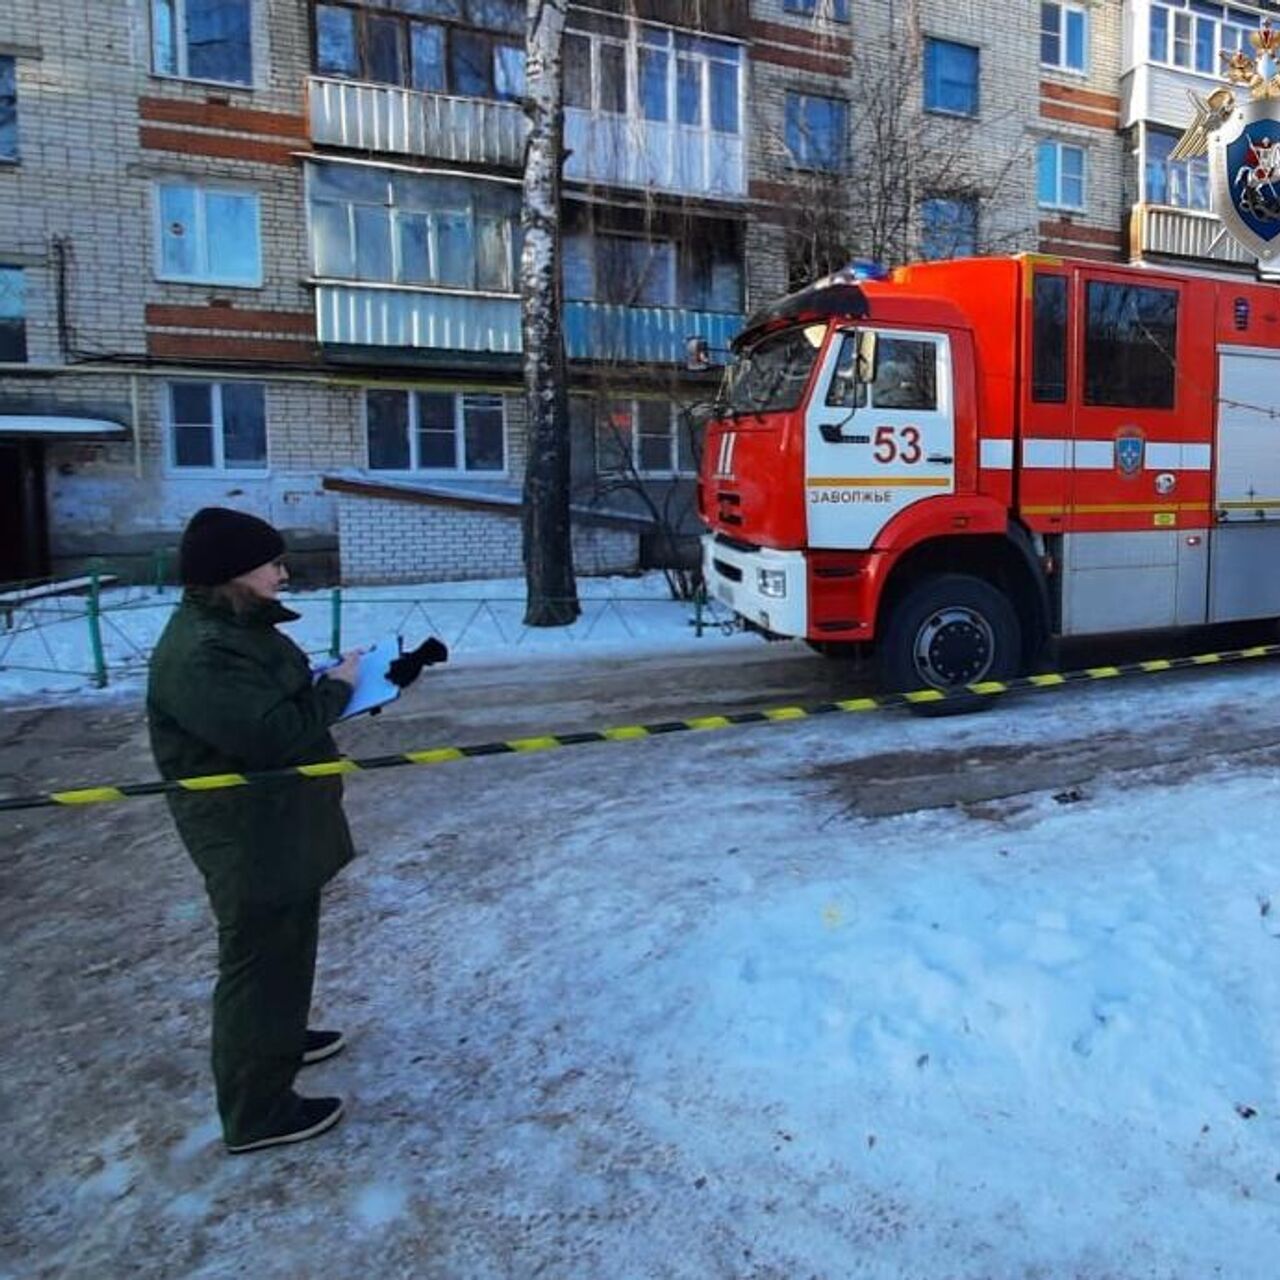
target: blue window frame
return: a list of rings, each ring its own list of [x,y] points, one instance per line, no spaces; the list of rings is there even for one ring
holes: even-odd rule
[[[802,168],[838,171],[847,167],[847,104],[841,100],[789,91],[786,98],[785,134],[787,147],[795,164]]]
[[[806,16],[817,16],[834,19],[841,22],[849,22],[849,0],[784,0],[784,12],[799,14]]]
[[[926,110],[956,115],[977,116],[979,108],[979,50],[975,47],[945,40],[927,39],[925,45],[925,71],[924,104]]]
[[[920,256],[925,260],[974,256],[977,251],[978,211],[977,200],[964,195],[926,198],[921,204],[921,226],[922,232]]]

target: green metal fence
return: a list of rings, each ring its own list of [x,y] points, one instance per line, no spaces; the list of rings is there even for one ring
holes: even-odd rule
[[[429,634],[438,636],[455,652],[503,647],[533,649],[547,643],[586,643],[612,632],[618,638],[642,641],[651,630],[668,635],[674,610],[700,639],[709,630],[732,629],[729,613],[700,593],[692,602],[654,595],[594,595],[587,580],[579,597],[581,615],[570,628],[534,628],[523,625],[524,597],[474,594],[401,595],[392,588],[343,588],[287,594],[283,601],[303,617],[293,633],[312,655],[337,655],[345,648],[396,634],[411,646]],[[101,688],[113,679],[140,673],[164,625],[180,597],[180,589],[157,582],[119,585],[113,577],[92,570],[75,589],[49,579],[0,586],[0,683],[6,671],[54,674],[83,680]]]

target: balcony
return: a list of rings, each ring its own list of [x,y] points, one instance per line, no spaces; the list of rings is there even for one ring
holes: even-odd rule
[[[742,136],[636,117],[565,108],[566,180],[663,191],[678,195],[726,199],[745,199],[747,190]]]
[[[482,165],[522,167],[528,123],[521,109],[513,103],[424,92],[393,86],[312,76],[309,81],[310,136],[313,144]]]
[[[1212,213],[1157,205],[1140,205],[1132,207],[1130,224],[1130,256],[1135,259],[1156,255],[1193,259],[1209,262],[1256,266],[1256,259],[1239,246]]]
[[[325,345],[399,348],[504,355],[518,355],[522,349],[520,299],[503,295],[461,294],[435,290],[355,283],[322,282],[316,285],[316,324],[318,341]],[[685,358],[685,338],[697,333],[713,348],[725,349],[744,321],[741,315],[659,307],[634,308],[594,302],[568,302],[564,311],[565,346],[570,359],[631,364],[681,364]]]

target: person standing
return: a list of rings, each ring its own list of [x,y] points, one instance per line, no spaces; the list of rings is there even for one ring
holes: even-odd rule
[[[241,1153],[312,1138],[334,1126],[343,1114],[341,1099],[300,1097],[292,1088],[299,1068],[339,1053],[345,1043],[340,1032],[307,1029],[316,958],[321,889],[354,855],[342,802],[342,779],[293,777],[220,789],[178,791],[167,797],[181,840],[203,876],[218,930],[218,972],[212,1010],[212,1065],[226,1150]],[[151,656],[147,696],[148,725],[155,762],[165,780],[266,770],[336,759],[339,753],[329,728],[340,718],[352,694],[360,654],[350,653],[316,680],[303,653],[277,626],[300,616],[281,605],[277,594],[288,579],[281,533],[255,515],[209,506],[194,513],[183,534],[179,554],[183,596]]]

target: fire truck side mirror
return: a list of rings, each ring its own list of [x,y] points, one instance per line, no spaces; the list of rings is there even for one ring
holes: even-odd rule
[[[686,369],[690,371],[704,371],[712,368],[710,349],[706,339],[696,335],[686,337],[685,343],[686,355]]]

